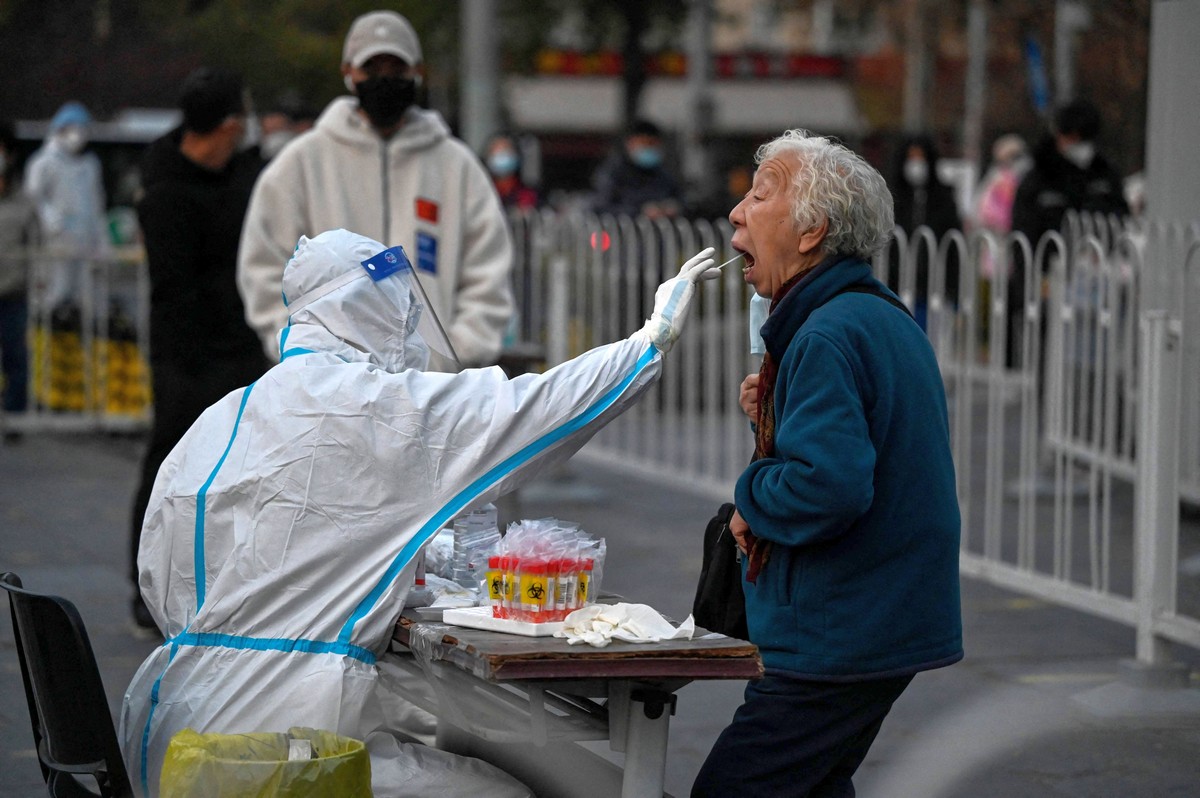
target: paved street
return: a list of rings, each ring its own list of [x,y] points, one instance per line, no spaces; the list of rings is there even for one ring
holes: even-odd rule
[[[1134,654],[1134,637],[1131,629],[968,580],[963,582],[967,659],[950,668],[919,675],[895,708],[855,782],[862,798],[919,798],[1043,796],[1136,797],[1196,796],[1200,777],[1200,687],[1194,677],[1189,690],[1138,691],[1119,679],[1120,663]],[[99,657],[114,716],[129,678],[154,644],[133,638],[127,626],[126,527],[141,442],[126,438],[42,435],[0,448],[0,571],[16,570],[29,587],[66,596],[79,606]],[[687,615],[699,566],[701,531],[719,499],[668,490],[577,457],[564,471],[523,489],[517,502],[502,506],[502,521],[556,515],[608,539],[605,588],[679,618]],[[685,797],[703,757],[741,699],[739,684],[694,683],[681,690],[668,753],[667,791]],[[0,618],[0,796],[45,796],[33,750],[8,613]],[[1180,652],[1195,670],[1200,664],[1194,652]]]

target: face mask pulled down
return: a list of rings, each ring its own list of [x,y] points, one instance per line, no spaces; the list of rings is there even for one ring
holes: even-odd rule
[[[764,355],[766,351],[766,346],[760,331],[766,321],[769,314],[771,298],[753,293],[750,300],[748,315],[749,350],[752,355]]]
[[[359,105],[374,127],[381,129],[391,128],[398,123],[406,111],[415,102],[416,80],[410,77],[384,76],[375,76],[354,84],[355,91],[359,99]]]

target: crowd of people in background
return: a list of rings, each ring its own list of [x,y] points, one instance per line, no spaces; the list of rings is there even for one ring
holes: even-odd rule
[[[1141,214],[1145,207],[1145,176],[1141,171],[1122,179],[1095,146],[1101,120],[1094,106],[1082,99],[1059,108],[1034,148],[1017,132],[997,136],[979,179],[966,188],[948,172],[936,137],[928,133],[900,136],[890,148],[893,160],[885,173],[894,198],[897,225],[908,233],[926,225],[939,238],[950,229],[983,230],[1002,235],[1014,229],[1036,237],[1060,224],[1062,213],[1051,203],[1040,208],[1032,197],[1049,185],[1063,198],[1063,208]],[[692,195],[677,174],[671,134],[649,119],[636,119],[593,170],[588,191],[568,191],[538,182],[537,146],[529,147],[533,135],[505,129],[492,134],[476,155],[504,210],[524,212],[549,207],[655,218],[723,218],[749,188],[752,173],[741,163],[726,164],[709,195]],[[124,210],[107,208],[97,155],[87,147],[91,117],[84,105],[69,101],[51,119],[46,140],[32,157],[21,158],[15,137],[7,157],[9,193],[18,192],[34,201],[42,227],[40,243],[63,250],[77,250],[102,259],[114,246],[136,238],[109,228],[118,222],[105,214]],[[242,147],[268,163],[316,124],[318,115],[288,104],[257,115],[250,107]],[[67,312],[79,290],[80,267],[64,258],[46,277],[46,284],[38,293],[49,312]],[[144,163],[121,177],[122,193],[139,194],[145,190]],[[927,263],[917,269],[916,295],[927,295]],[[1058,144],[1063,136],[1081,136],[1073,145],[1074,162]],[[944,289],[948,297],[957,294],[956,269],[950,269]],[[993,277],[991,253],[982,254],[981,278]],[[1089,196],[1087,187],[1099,180],[1106,186],[1103,196]],[[1017,188],[1025,181],[1025,196],[1018,198]],[[1061,133],[1062,125],[1084,131]],[[415,111],[437,115],[416,106]]]
[[[251,379],[280,356],[277,333],[286,326],[287,310],[276,286],[299,234],[344,227],[384,241],[407,241],[461,364],[496,363],[514,309],[508,273],[512,250],[506,215],[545,208],[547,194],[527,160],[532,137],[512,130],[497,131],[476,154],[452,134],[441,115],[417,102],[425,70],[419,40],[406,19],[392,11],[364,16],[346,37],[341,70],[348,91],[317,115],[291,103],[257,117],[240,77],[219,70],[199,69],[181,87],[182,124],[149,146],[139,167],[138,236],[149,260],[151,281],[150,340],[155,422],[133,513],[132,543],[158,464],[202,409],[231,385]],[[49,122],[45,140],[23,165],[12,124],[0,125],[0,252],[0,345],[4,412],[16,416],[29,409],[30,355],[25,334],[34,313],[57,329],[78,329],[84,260],[105,258],[120,238],[109,226],[99,158],[88,146],[92,118],[86,107],[74,101],[63,104]],[[1024,233],[1034,243],[1047,231],[1059,229],[1068,210],[1123,214],[1144,209],[1145,183],[1140,173],[1124,181],[1096,145],[1102,121],[1094,104],[1078,99],[1057,109],[1036,147],[1014,132],[996,137],[983,175],[968,195],[948,181],[934,136],[924,133],[898,138],[887,177],[896,224],[909,238],[925,227],[939,240],[950,230]],[[721,219],[749,192],[753,173],[743,162],[728,166],[721,187],[710,197],[689,197],[675,173],[669,135],[648,118],[635,120],[594,170],[585,211],[660,219],[688,216]],[[1016,366],[1027,273],[1018,251],[1005,258],[1009,313],[1006,364]],[[889,284],[913,291],[913,316],[926,327],[932,248],[918,242],[914,286],[900,286],[898,239],[892,239]],[[950,247],[940,290],[950,304],[959,298],[958,249]],[[983,292],[998,278],[995,251],[984,247],[979,264]],[[32,262],[17,255],[44,246],[36,284],[29,284]],[[144,627],[152,624],[137,598],[134,615]],[[249,330],[257,334],[262,354],[248,351]],[[5,426],[5,440],[19,440],[19,431]]]
[[[505,208],[525,211],[546,207],[651,217],[723,218],[749,187],[751,171],[736,161],[722,165],[709,194],[693,194],[679,175],[673,135],[649,119],[636,119],[592,170],[586,188],[541,184],[536,135],[508,129],[493,132],[477,154]],[[1048,119],[1047,129],[1032,148],[1019,132],[997,135],[976,180],[971,169],[946,170],[949,160],[939,151],[945,140],[928,133],[898,135],[886,149],[893,154],[885,175],[898,204],[898,225],[905,229],[926,224],[933,229],[985,229],[995,232],[1009,232],[1018,183],[1038,164],[1048,164],[1063,108]],[[58,198],[58,207],[39,207],[39,214],[50,220],[53,235],[67,235],[66,222],[75,224],[73,236],[85,229],[100,248],[122,243],[105,211],[113,212],[117,197],[105,197],[96,153],[88,147],[91,116],[83,105],[70,101],[50,119],[47,138],[34,156],[24,155],[16,137],[8,156],[10,183],[44,206],[54,195],[54,181],[66,165],[80,171],[73,184],[92,186],[91,199],[80,190]],[[242,146],[269,163],[288,145],[315,126],[319,114],[288,105],[263,112],[248,111],[246,136]],[[1112,172],[1124,208],[1138,216],[1145,210],[1145,175],[1140,170],[1124,178]],[[112,179],[123,202],[145,190],[141,162]],[[1084,109],[1100,123],[1095,107],[1085,100],[1071,103],[1072,115]],[[68,212],[60,203],[93,201],[93,208]],[[1101,153],[1096,167],[1076,167],[1087,173],[1112,166]],[[1075,149],[1084,154],[1096,141],[1085,141]]]

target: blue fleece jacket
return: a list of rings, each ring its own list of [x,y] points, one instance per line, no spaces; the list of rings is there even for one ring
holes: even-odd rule
[[[855,258],[829,258],[787,293],[761,329],[768,350],[776,361],[774,456],[753,461],[737,481],[735,504],[755,535],[772,542],[771,554],[754,584],[744,582],[750,640],[759,646],[766,670],[784,675],[832,681],[852,681],[901,675],[952,664],[963,657],[958,566],[960,519],[942,379],[928,339],[909,316],[880,297],[861,293],[837,293],[857,283],[887,290],[871,276],[870,265]]]

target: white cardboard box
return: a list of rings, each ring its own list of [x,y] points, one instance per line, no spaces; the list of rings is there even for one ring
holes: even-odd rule
[[[510,619],[493,617],[490,605],[462,608],[447,608],[442,615],[442,621],[448,624],[466,627],[535,637],[550,636],[563,629],[564,624],[560,622],[535,623]]]

